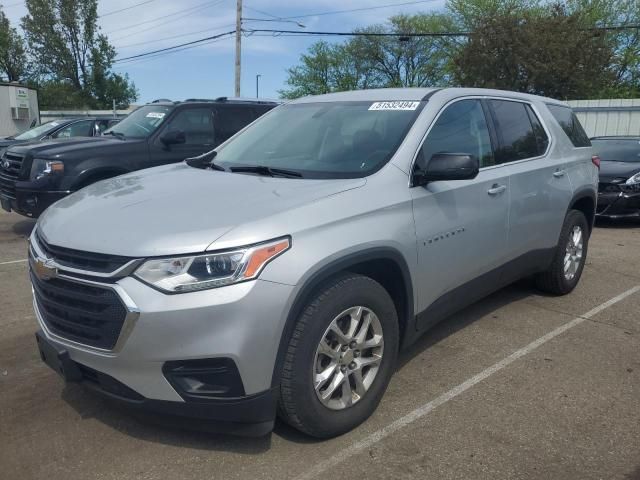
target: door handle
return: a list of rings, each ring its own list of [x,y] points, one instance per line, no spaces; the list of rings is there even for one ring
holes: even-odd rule
[[[566,173],[565,170],[556,170],[553,174],[554,177],[557,178],[563,177],[565,174]]]
[[[504,185],[495,184],[486,192],[490,195],[497,195],[505,191],[507,187]]]

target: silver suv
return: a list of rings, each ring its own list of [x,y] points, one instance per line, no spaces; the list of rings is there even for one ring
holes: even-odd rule
[[[566,104],[550,99],[504,91],[453,89],[386,89],[339,93],[300,99],[274,109],[212,152],[177,165],[167,165],[99,182],[55,203],[40,218],[30,240],[30,269],[39,331],[36,336],[43,360],[70,381],[80,381],[132,406],[212,421],[220,430],[259,435],[271,431],[276,415],[312,437],[332,437],[354,428],[375,411],[396,366],[397,353],[447,315],[520,278],[534,275],[541,290],[559,295],[571,292],[581,277],[594,216],[598,170],[591,148],[577,121],[558,121],[574,116]]]

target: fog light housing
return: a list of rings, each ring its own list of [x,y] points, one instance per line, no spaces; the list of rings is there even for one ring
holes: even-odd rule
[[[244,396],[245,392],[241,378],[235,362],[229,358],[213,358],[211,359],[204,359],[173,361],[165,362],[162,369],[164,376],[185,401],[195,401],[214,398],[231,398]]]

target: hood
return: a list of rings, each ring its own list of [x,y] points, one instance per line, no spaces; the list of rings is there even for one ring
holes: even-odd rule
[[[633,175],[640,172],[640,162],[630,162],[608,161],[601,161],[600,172],[599,177],[601,182],[608,183],[617,178],[626,180]]]
[[[3,139],[0,139],[0,148],[5,148],[12,145],[23,143],[27,142],[23,140],[9,139],[5,139],[7,138]]]
[[[120,139],[113,137],[75,137],[67,139],[56,139],[30,143],[25,145],[19,145],[12,147],[12,152],[22,154],[31,153],[34,157],[38,156],[42,156],[46,158],[65,158],[69,156],[73,156],[76,152],[84,159],[94,151],[101,153],[106,149],[110,154],[117,150],[128,150],[132,143],[139,143],[145,141],[140,139]]]
[[[195,169],[183,163],[140,171],[96,183],[61,200],[48,208],[38,221],[38,228],[50,244],[78,250],[134,257],[143,257],[202,252],[217,239],[237,226],[265,220],[272,216],[366,184],[365,179],[314,180],[277,178]],[[281,236],[290,233],[286,224],[282,224]]]

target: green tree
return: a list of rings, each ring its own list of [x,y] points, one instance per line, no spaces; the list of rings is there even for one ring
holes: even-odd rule
[[[7,81],[19,81],[23,79],[27,70],[27,58],[25,50],[23,38],[19,35],[16,29],[11,27],[10,23],[4,12],[0,11],[0,75],[4,77]]]
[[[455,56],[455,77],[460,84],[467,86],[507,89],[565,99],[578,98],[592,98],[599,95],[614,81],[610,67],[613,56],[613,46],[605,36],[597,35],[589,28],[590,22],[581,11],[569,11],[562,3],[555,3],[544,10],[532,9],[527,11],[509,10],[496,13],[475,24],[466,43]]]
[[[609,69],[613,76],[613,83],[602,92],[602,96],[624,96],[637,97],[640,93],[640,30],[636,28],[613,29],[597,32],[612,45],[613,51]],[[567,0],[568,11],[581,15],[586,21],[588,27],[607,27],[623,25],[640,25],[640,2],[636,0]]]
[[[70,98],[83,102],[75,107],[110,108],[114,98],[118,105],[125,106],[137,98],[137,92],[134,85],[125,77],[117,75],[110,71],[115,55],[115,50],[105,35],[101,34],[97,25],[97,0],[26,0],[28,13],[22,20],[22,27],[24,31],[29,52],[37,68],[34,74],[37,83],[45,89],[73,92]]]
[[[379,84],[386,87],[411,87],[440,86],[450,84],[450,57],[452,41],[451,37],[427,36],[428,37],[410,36],[419,33],[442,33],[454,30],[454,22],[450,16],[442,14],[420,14],[416,15],[400,15],[391,17],[386,25],[377,25],[358,31],[362,33],[379,33],[408,34],[400,36],[359,36],[349,41],[355,53],[360,58],[367,59],[367,64],[375,73]]]
[[[320,41],[313,44],[306,53],[301,55],[300,64],[288,69],[288,77],[286,82],[289,88],[280,91],[282,98],[297,98],[302,96],[322,94],[339,91],[377,87],[375,75],[366,61],[355,55],[351,44],[330,44],[324,41]]]
[[[287,83],[291,87],[280,92],[283,97],[288,98],[339,91],[381,87],[418,87],[449,84],[451,79],[450,48],[451,40],[444,37],[378,36],[373,34],[380,33],[402,33],[443,32],[451,30],[454,24],[452,17],[442,14],[421,14],[412,16],[402,15],[392,17],[386,25],[376,25],[357,31],[365,35],[357,36],[344,43],[334,44],[323,41],[314,43],[305,54],[301,55],[300,64],[289,69]]]

